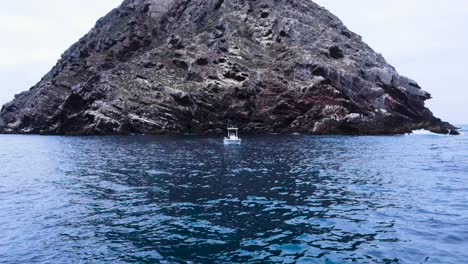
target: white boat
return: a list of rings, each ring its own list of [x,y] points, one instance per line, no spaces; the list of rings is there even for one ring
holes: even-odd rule
[[[238,133],[239,129],[234,127],[228,127],[228,135],[225,139],[224,137],[224,144],[226,145],[237,144],[237,145],[241,144],[242,140],[238,137]]]

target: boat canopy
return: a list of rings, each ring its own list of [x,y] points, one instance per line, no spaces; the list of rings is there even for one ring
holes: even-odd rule
[[[238,138],[238,128],[234,128],[230,127],[232,128],[228,128],[228,138]]]

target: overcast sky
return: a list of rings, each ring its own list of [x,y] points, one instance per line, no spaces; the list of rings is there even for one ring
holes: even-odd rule
[[[367,43],[386,58],[401,74],[417,80],[423,88],[433,94],[434,98],[427,103],[436,115],[448,121],[459,124],[468,124],[468,93],[465,82],[468,77],[468,0],[315,0],[342,19],[351,30],[361,35]],[[26,90],[40,80],[43,75],[48,72],[60,57],[61,53],[91,29],[97,19],[119,5],[123,0],[23,0],[19,1],[4,1],[0,10],[0,104],[10,101],[16,93]]]
[[[27,90],[36,83],[53,67],[64,51],[90,30],[98,19],[120,4],[123,0],[23,0],[19,1],[2,1],[0,12],[0,106],[13,99],[14,94]]]

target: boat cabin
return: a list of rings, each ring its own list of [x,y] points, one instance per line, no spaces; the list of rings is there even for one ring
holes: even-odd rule
[[[228,128],[228,138],[231,139],[236,139],[240,138],[238,136],[238,128]]]

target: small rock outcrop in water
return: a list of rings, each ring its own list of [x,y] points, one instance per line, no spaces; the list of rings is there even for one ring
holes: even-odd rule
[[[239,124],[243,132],[266,133],[345,134],[395,134],[406,133],[416,129],[427,129],[437,133],[457,133],[455,127],[434,117],[423,103],[431,97],[414,81],[399,75],[396,70],[362,41],[361,37],[348,30],[339,19],[323,8],[308,0],[125,0],[122,5],[97,22],[96,27],[65,52],[55,67],[36,85],[26,92],[20,94],[2,108],[0,116],[0,133],[69,134],[74,135],[142,133],[146,134],[177,133],[220,133],[229,120]]]

